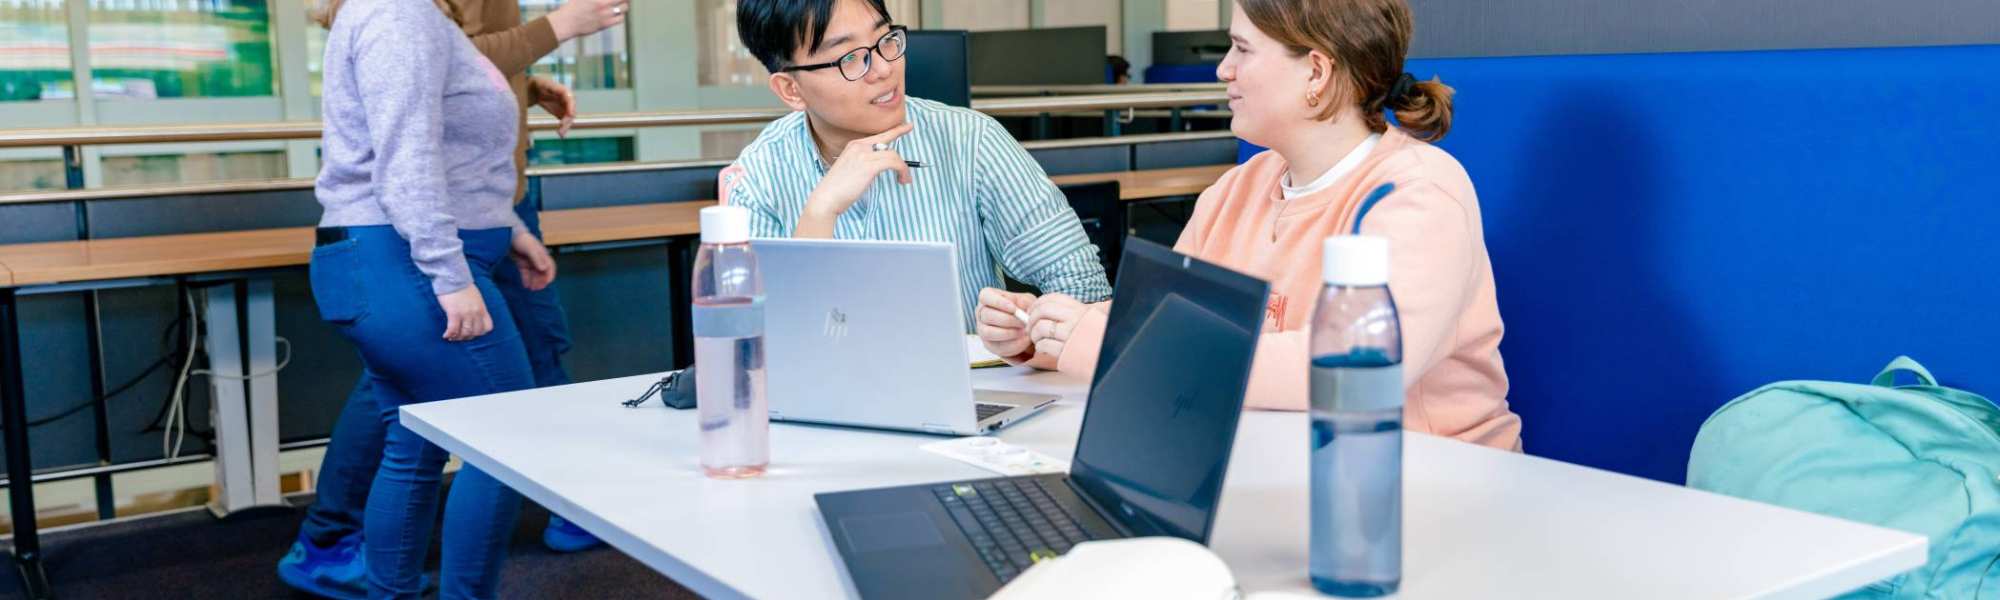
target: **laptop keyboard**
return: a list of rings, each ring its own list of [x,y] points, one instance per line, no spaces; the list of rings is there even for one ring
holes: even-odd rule
[[[982,421],[1005,412],[1013,408],[1013,406],[996,404],[976,403],[976,422]]]
[[[1004,479],[934,487],[933,492],[962,530],[984,561],[1003,584],[1037,562],[1063,554],[1075,545],[1091,539],[1075,518],[1056,503],[1039,479]]]

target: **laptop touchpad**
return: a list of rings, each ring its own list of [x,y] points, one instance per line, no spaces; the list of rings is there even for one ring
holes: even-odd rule
[[[850,517],[841,519],[841,528],[855,552],[871,552],[924,546],[941,545],[943,540],[937,528],[925,512],[905,512],[893,514]]]

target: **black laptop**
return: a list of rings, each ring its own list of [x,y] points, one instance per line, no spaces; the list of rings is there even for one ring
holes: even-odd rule
[[[1175,536],[1207,544],[1219,500],[1266,305],[1267,283],[1135,238],[1125,246],[1104,344],[1101,350],[1070,474],[998,478],[821,494],[814,498],[858,592],[865,598],[985,598],[1038,560],[1055,557],[1084,541],[1147,536]]]

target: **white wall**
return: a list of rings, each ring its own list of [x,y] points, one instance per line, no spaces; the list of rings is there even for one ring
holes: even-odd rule
[[[1122,34],[1123,4],[1120,0],[1040,0],[1038,14],[1040,18],[1034,27],[1055,27],[1101,25],[1106,27],[1107,54],[1123,54],[1124,38]]]
[[[1030,0],[943,0],[939,4],[942,14],[938,16],[939,28],[977,31],[982,30],[1022,29],[1030,27]]]

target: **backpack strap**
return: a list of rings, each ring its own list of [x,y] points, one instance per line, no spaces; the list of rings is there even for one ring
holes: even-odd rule
[[[1899,356],[1890,363],[1873,379],[1872,384],[1881,387],[1894,387],[1895,376],[1901,372],[1908,372],[1915,375],[1920,385],[1936,387],[1937,382],[1934,376],[1924,367],[1913,359],[1907,356]]]
[[[1395,183],[1383,183],[1373,190],[1366,196],[1356,212],[1351,233],[1358,236],[1361,232],[1362,220],[1370,210],[1385,197],[1396,189]]]

